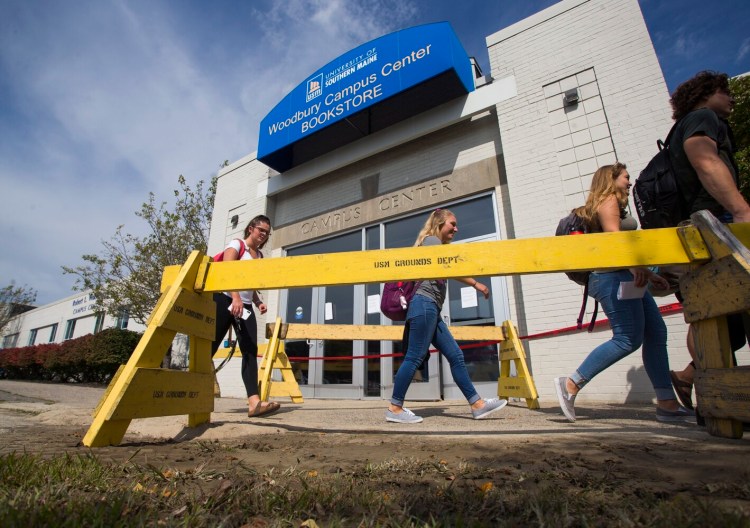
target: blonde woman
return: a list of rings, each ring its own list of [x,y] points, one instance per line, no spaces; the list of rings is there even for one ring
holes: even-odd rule
[[[403,406],[407,391],[417,369],[428,352],[431,342],[448,360],[453,378],[470,405],[473,419],[481,419],[502,408],[507,404],[506,400],[481,398],[472,383],[465,365],[463,353],[440,316],[440,312],[446,296],[446,280],[424,280],[420,285],[408,306],[406,323],[408,327],[408,345],[404,359],[395,376],[392,397],[386,413],[386,421],[400,423],[420,423],[424,419]],[[458,230],[457,218],[447,209],[437,209],[430,214],[416,240],[415,246],[430,246],[450,243]],[[485,298],[489,298],[490,291],[488,287],[472,278],[459,278],[458,280],[478,290]]]
[[[599,373],[641,347],[644,366],[656,394],[657,401],[656,416],[659,421],[669,422],[690,420],[695,414],[677,403],[670,378],[666,343],[667,331],[661,314],[651,294],[646,290],[642,298],[628,299],[618,299],[618,290],[622,282],[634,282],[636,287],[646,286],[650,282],[655,289],[666,289],[670,286],[664,278],[645,268],[633,268],[610,271],[594,271],[589,277],[588,294],[599,302],[608,318],[613,332],[611,339],[595,348],[573,374],[568,377],[559,377],[554,380],[556,391],[561,408],[567,419],[573,423],[576,419],[574,404],[577,393]],[[599,168],[594,175],[586,205],[574,211],[585,220],[593,232],[609,232],[637,229],[637,224],[633,218],[626,214],[630,185],[630,177],[624,164],[617,163]]]

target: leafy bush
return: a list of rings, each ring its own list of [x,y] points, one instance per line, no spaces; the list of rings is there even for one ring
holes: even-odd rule
[[[107,383],[122,364],[126,363],[141,338],[141,334],[136,332],[112,328],[96,334],[90,334],[60,343],[40,345],[0,350],[0,378],[34,380],[49,380],[63,382],[86,382]]]
[[[107,383],[121,365],[127,362],[142,337],[140,333],[112,328],[103,331],[93,336],[93,341],[88,357],[89,374],[94,382]]]

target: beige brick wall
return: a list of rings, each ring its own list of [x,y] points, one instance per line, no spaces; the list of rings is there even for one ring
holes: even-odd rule
[[[259,214],[268,214],[265,194],[262,187],[269,174],[269,168],[258,161],[253,153],[223,169],[218,176],[213,215],[208,244],[208,254],[213,255],[222,250],[232,238],[241,237],[245,226],[255,216]],[[231,218],[235,213],[240,217],[235,228],[230,223]],[[268,250],[272,248],[273,239],[267,245]]]

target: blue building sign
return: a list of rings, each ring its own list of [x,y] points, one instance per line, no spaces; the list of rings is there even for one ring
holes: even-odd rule
[[[258,149],[258,160],[281,172],[341,146],[474,90],[473,72],[470,60],[448,22],[440,22],[411,28],[380,37],[346,53],[315,72],[289,94],[261,120]]]

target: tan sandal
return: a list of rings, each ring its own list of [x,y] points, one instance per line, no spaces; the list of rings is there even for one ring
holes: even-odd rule
[[[259,401],[257,405],[253,409],[248,411],[248,417],[258,417],[274,413],[280,409],[280,404],[276,402],[267,402]],[[264,406],[264,402],[266,405]]]

